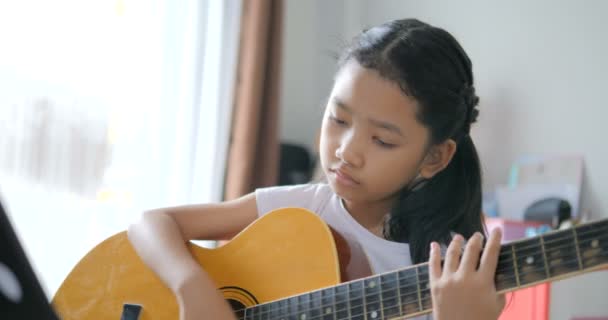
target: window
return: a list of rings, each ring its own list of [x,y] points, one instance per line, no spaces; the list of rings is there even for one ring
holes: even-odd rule
[[[0,5],[0,87],[0,178],[0,192],[23,243],[49,295],[53,294],[72,267],[96,244],[107,237],[126,228],[144,209],[188,203],[217,201],[221,199],[238,41],[240,1],[101,0],[91,1],[60,0],[51,1],[16,1]]]

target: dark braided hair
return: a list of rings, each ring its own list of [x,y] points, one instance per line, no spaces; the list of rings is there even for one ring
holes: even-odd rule
[[[429,244],[434,241],[447,244],[451,238],[450,232],[457,232],[468,238],[476,231],[483,232],[483,218],[481,212],[481,172],[478,154],[469,134],[471,125],[476,121],[479,111],[475,108],[480,100],[475,93],[471,61],[454,37],[446,31],[415,19],[405,19],[392,21],[365,31],[355,38],[353,44],[346,49],[340,61],[341,66],[353,58],[363,67],[375,70],[383,77],[399,85],[405,95],[413,97],[418,103],[417,119],[430,130],[430,145],[441,143],[452,138],[457,144],[456,152],[447,167],[423,184],[404,188],[388,219],[384,232],[388,240],[409,243],[412,261],[418,263],[428,260]]]

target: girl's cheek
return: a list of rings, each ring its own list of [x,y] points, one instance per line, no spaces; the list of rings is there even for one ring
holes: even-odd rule
[[[336,142],[340,140],[340,132],[339,132],[334,128],[330,125],[326,127],[324,131],[326,141],[332,146],[336,144]]]

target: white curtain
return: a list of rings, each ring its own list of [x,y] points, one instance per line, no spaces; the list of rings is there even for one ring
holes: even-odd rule
[[[114,233],[123,230],[145,209],[186,203],[220,201],[237,54],[241,0],[224,1],[202,0],[175,1],[167,0],[27,1],[0,4],[0,188],[0,195],[46,291],[52,295],[73,266],[97,243]]]

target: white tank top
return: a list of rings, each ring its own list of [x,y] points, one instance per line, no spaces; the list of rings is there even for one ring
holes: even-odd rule
[[[317,214],[331,227],[347,238],[356,239],[367,255],[374,274],[379,274],[412,265],[408,244],[389,241],[375,235],[359,224],[348,212],[344,206],[342,201],[327,184],[306,184],[304,185],[271,187],[256,190],[256,196],[258,215],[261,216],[276,209],[287,207],[297,207],[307,209]]]
[[[367,256],[373,273],[378,274],[396,270],[412,265],[408,244],[389,241],[375,235],[358,223],[345,208],[342,201],[327,184],[302,184],[304,185],[269,187],[255,190],[258,213],[259,217],[274,210],[287,207],[293,207],[304,208],[317,214],[330,226],[346,238],[355,239],[363,249]],[[411,319],[415,320],[427,320],[432,318],[431,314]]]

